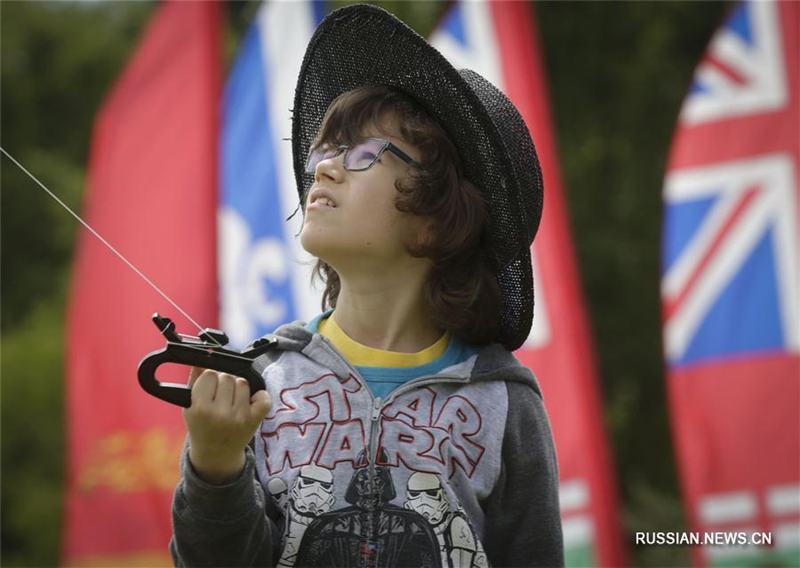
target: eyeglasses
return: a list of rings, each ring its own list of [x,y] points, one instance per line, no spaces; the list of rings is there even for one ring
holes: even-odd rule
[[[349,171],[362,171],[370,169],[387,149],[406,163],[422,170],[422,165],[414,160],[395,145],[386,139],[372,138],[367,138],[353,146],[341,145],[337,147],[322,146],[311,150],[307,159],[305,169],[306,173],[315,173],[317,165],[324,160],[333,158],[344,152],[343,161],[343,167]]]

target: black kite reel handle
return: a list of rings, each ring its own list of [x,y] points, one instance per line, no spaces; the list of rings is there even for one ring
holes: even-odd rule
[[[248,381],[251,395],[260,390],[265,390],[266,386],[259,367],[255,363],[255,359],[277,345],[276,339],[263,338],[256,341],[248,350],[240,351],[223,347],[229,342],[227,336],[219,330],[206,329],[196,338],[183,336],[175,332],[175,324],[168,318],[163,318],[156,313],[152,316],[153,321],[167,341],[166,347],[145,356],[138,365],[138,380],[143,389],[150,394],[167,402],[187,408],[191,405],[191,388],[186,384],[162,382],[156,377],[156,369],[164,363],[173,363],[215,370],[244,378]]]

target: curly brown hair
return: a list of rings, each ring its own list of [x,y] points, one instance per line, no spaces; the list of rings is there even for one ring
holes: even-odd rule
[[[497,338],[502,299],[487,244],[488,228],[491,220],[482,193],[463,176],[459,155],[447,134],[429,115],[420,104],[401,92],[387,87],[361,87],[342,94],[329,107],[312,148],[322,144],[349,145],[359,140],[368,124],[385,133],[388,123],[396,125],[399,137],[419,150],[421,169],[411,169],[409,177],[395,182],[398,193],[395,206],[399,211],[431,219],[431,230],[412,245],[407,245],[409,255],[431,259],[432,265],[424,285],[423,293],[432,323],[441,329],[448,330],[469,344],[489,343]],[[314,273],[326,283],[322,299],[322,309],[335,308],[340,290],[340,279],[334,268],[318,258]]]

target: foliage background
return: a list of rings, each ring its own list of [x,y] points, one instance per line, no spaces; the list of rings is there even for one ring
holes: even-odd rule
[[[542,2],[535,6],[546,64],[569,213],[600,366],[606,423],[615,456],[623,517],[633,563],[643,566],[680,566],[689,563],[685,549],[632,546],[633,531],[678,530],[685,528],[668,428],[660,344],[659,279],[660,190],[672,131],[693,70],[711,35],[729,7],[726,2],[626,2],[604,3]],[[58,564],[61,527],[64,445],[62,368],[64,308],[77,223],[2,157],[0,205],[0,342],[2,465],[2,564],[6,566],[45,566]],[[155,4],[151,2],[4,2],[0,3],[1,101],[2,145],[75,209],[80,207],[93,115],[130,53]],[[380,2],[424,35],[433,28],[446,2]],[[259,6],[253,2],[228,2],[227,11],[226,62],[232,61],[238,42]]]

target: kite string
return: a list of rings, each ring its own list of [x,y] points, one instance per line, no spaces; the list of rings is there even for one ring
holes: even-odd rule
[[[38,185],[64,209],[69,213],[82,225],[104,245],[111,251],[152,288],[168,302],[181,314],[196,327],[198,331],[203,332],[203,328],[185,311],[153,282],[139,269],[103,237],[90,225],[41,182],[18,161],[13,156],[0,146],[0,151],[7,157],[31,179]],[[208,336],[213,342],[222,348],[222,345],[212,337]]]

